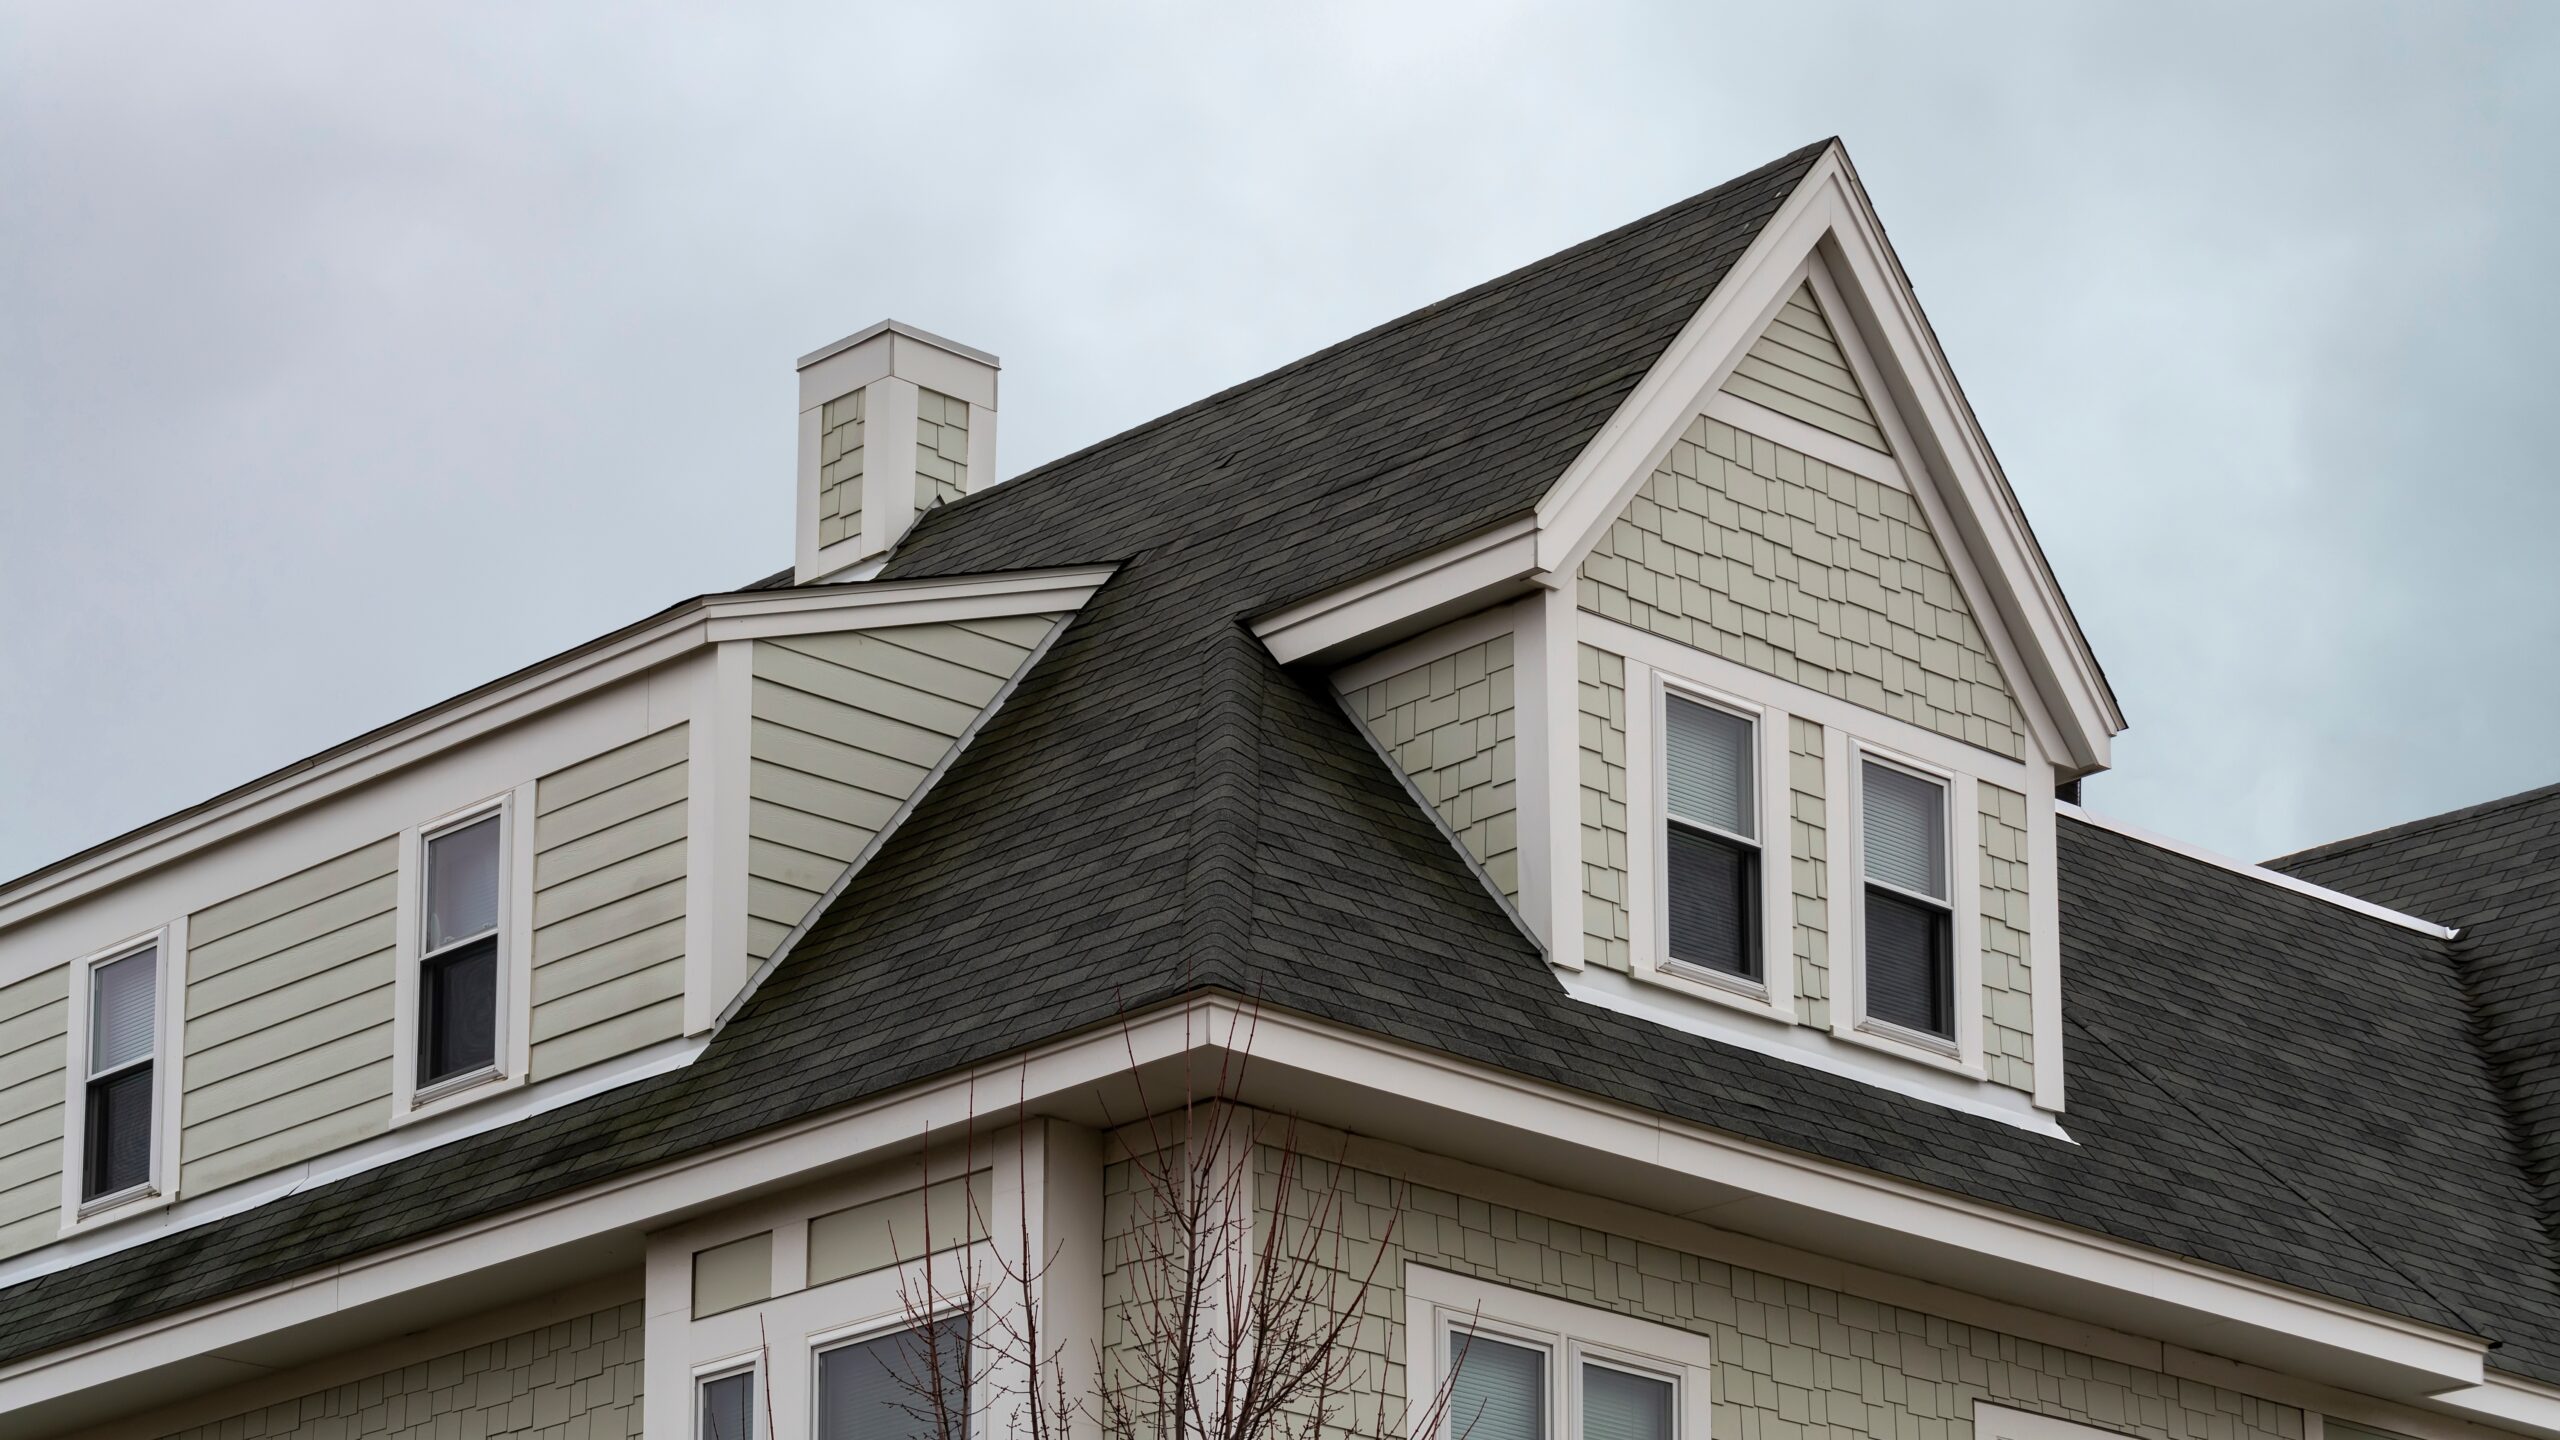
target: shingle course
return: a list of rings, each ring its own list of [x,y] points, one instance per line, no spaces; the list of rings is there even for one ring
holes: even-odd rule
[[[1104,561],[1119,567],[970,747],[694,1066],[0,1293],[0,1359],[11,1358],[576,1188],[1212,987],[1545,1081],[2504,1343],[2500,1366],[2559,1380],[2560,1308],[2505,1132],[2480,1118],[2492,1083],[2470,1047],[2447,952],[2424,937],[2071,821],[2061,837],[2071,1145],[1577,1003],[1315,677],[1280,670],[1242,627],[1244,619],[1525,512],[1624,397],[1819,153],[1809,148],[1729,185],[926,516],[887,570],[895,578]]]

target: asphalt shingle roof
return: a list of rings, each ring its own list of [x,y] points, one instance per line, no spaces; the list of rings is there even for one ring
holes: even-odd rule
[[[1812,146],[1734,182],[925,517],[887,570],[893,579],[1096,562],[1119,568],[913,814],[692,1067],[0,1292],[0,1359],[11,1358],[520,1205],[1214,987],[1407,1042],[2504,1343],[2500,1366],[2560,1381],[2560,1298],[2490,1069],[2473,1046],[2454,958],[2418,934],[2073,820],[2061,833],[2070,1145],[1571,1001],[1538,954],[1315,677],[1277,667],[1244,619],[1526,512],[1670,341],[1820,152]]]

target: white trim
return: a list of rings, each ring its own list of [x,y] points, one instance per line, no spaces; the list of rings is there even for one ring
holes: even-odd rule
[[[183,1008],[185,925],[183,918],[71,960],[67,988],[65,1089],[58,1235],[67,1237],[165,1209],[176,1196],[180,1095],[178,1087]],[[143,1183],[93,1200],[83,1197],[86,1170],[94,971],[103,966],[146,953],[154,954],[152,1115],[149,1158]]]
[[[986,575],[703,596],[533,669],[400,722],[343,749],[301,762],[196,810],[169,817],[65,866],[0,886],[0,934],[64,906],[352,789],[667,663],[717,641],[1077,610],[1112,573],[1112,566],[1092,566]],[[0,971],[2,985],[60,962],[46,961]]]
[[[2057,824],[2054,808],[2044,801],[2051,792],[2050,782],[2025,794],[2029,878],[2029,959],[2033,1029],[2033,1093],[2036,1106],[2057,1114],[2066,1111],[2066,1042],[2062,1003],[2060,889]]]
[[[703,1389],[712,1382],[741,1375],[750,1377],[749,1434],[740,1440],[771,1440],[764,1416],[769,1397],[766,1390],[768,1383],[763,1347],[756,1350],[712,1360],[693,1366],[689,1374],[687,1427],[685,1432],[695,1440],[711,1440],[701,1429]]]
[[[1257,618],[1251,628],[1282,664],[1336,659],[1521,594],[1537,567],[1537,534],[1534,519],[1523,517],[1377,574]]]
[[[1255,1083],[1325,1102],[1359,1096],[1371,1130],[1390,1140],[1427,1133],[1439,1148],[1519,1157],[1535,1141],[1585,1175],[1679,1180],[1700,1202],[1688,1218],[1782,1228],[1787,1217],[1821,1230],[1826,1248],[1856,1264],[1852,1239],[1893,1240],[1897,1268],[1920,1279],[1960,1272],[1972,1290],[1989,1295],[2032,1275],[2040,1305],[2061,1314],[2120,1307],[2152,1329],[2251,1363],[2276,1353],[2294,1374],[2357,1374],[2361,1388],[2480,1385],[2482,1340],[1736,1135],[1393,1041],[1217,996],[1206,996],[988,1064],[299,1275],[0,1365],[0,1413],[34,1406],[442,1281],[492,1272],[583,1238],[656,1227],[742,1192],[910,1147],[918,1135],[966,1125],[987,1094],[1035,1107],[1126,1075],[1132,1065],[1196,1059],[1203,1037],[1252,1034]]]
[[[882,334],[903,336],[948,351],[954,355],[992,370],[1001,370],[1001,360],[997,356],[889,317],[801,356],[796,363],[796,369],[804,370]]]
[[[1981,1009],[1978,793],[1973,775],[1939,768],[1854,735],[1826,732],[1826,758],[1836,744],[1844,751],[1847,794],[1825,799],[1829,816],[1838,823],[1838,838],[1827,847],[1840,868],[1832,875],[1833,915],[1839,916],[1843,894],[1848,898],[1845,942],[1833,951],[1832,1033],[1838,1038],[1953,1071],[1978,1081],[1985,1079]],[[1940,786],[1944,811],[1948,895],[1943,902],[1914,894],[1912,898],[1946,905],[1950,913],[1950,1037],[1928,1036],[1865,1014],[1865,876],[1863,847],[1864,763],[1873,761]]]
[[[2441,1404],[2500,1426],[2544,1437],[2560,1437],[2560,1388],[2521,1377],[2492,1372],[2480,1384],[2443,1391],[2430,1397]],[[2352,1423],[2369,1423],[2387,1427],[2388,1421],[2367,1422],[2354,1415],[2341,1414]],[[2305,1440],[2319,1440],[2307,1434]]]
[[[1409,1410],[1422,1411],[1447,1381],[1446,1339],[1455,1332],[1473,1333],[1543,1351],[1549,1359],[1544,1394],[1549,1413],[1539,1440],[1582,1440],[1580,1374],[1586,1361],[1650,1375],[1675,1385],[1676,1421],[1671,1440],[1711,1440],[1713,1399],[1712,1342],[1706,1334],[1417,1264],[1406,1265],[1403,1326]],[[1411,1440],[1452,1440],[1455,1416],[1445,1416],[1436,1435],[1415,1434]]]
[[[1844,470],[1909,493],[1912,481],[1895,458],[1722,389],[1707,398],[1701,413],[1706,417],[1814,458],[1833,468]]]
[[[1778,707],[1657,670],[1627,656],[1628,903],[1630,920],[1630,967],[1635,979],[1790,1025],[1798,1018],[1798,990],[1793,947],[1792,816],[1788,767],[1790,715]],[[1760,978],[1755,982],[1675,961],[1668,953],[1668,875],[1666,762],[1667,704],[1674,697],[1720,709],[1751,724],[1755,836],[1744,841],[1758,848]]]
[[[233,1216],[282,1198],[549,1111],[599,1093],[689,1064],[704,1046],[704,1039],[665,1041],[550,1080],[512,1090],[487,1105],[438,1112],[406,1126],[323,1155],[270,1170],[216,1190],[185,1195],[163,1206],[94,1217],[56,1243],[0,1261],[0,1288],[69,1269],[162,1236]],[[117,1223],[138,1214],[150,1217],[131,1225]]]
[[[2460,931],[2305,881],[2293,876],[2165,836],[2058,799],[2054,801],[2055,812],[2155,847],[2439,940],[2459,939]]]
[[[1356,660],[1335,671],[1331,678],[1338,692],[1346,695],[1459,652],[1515,632],[1516,621],[1510,606],[1495,606]]]
[[[527,1067],[515,1062],[530,1024],[530,934],[533,897],[531,856],[522,856],[522,832],[529,830],[533,783],[529,782],[475,802],[400,831],[395,934],[395,988],[390,1124],[396,1128],[427,1115],[523,1086]],[[427,846],[434,838],[492,817],[499,822],[496,1031],[491,1066],[419,1087],[417,1077]]]
[[[2080,1423],[1999,1405],[1977,1398],[1973,1403],[1973,1421],[1975,1440],[2131,1440],[2126,1434]],[[2306,1434],[2305,1440],[2317,1439]]]
[[[2037,793],[2026,764],[1804,686],[1799,685],[1588,611],[1580,611],[1583,640],[1706,688],[1774,706],[1827,727],[1870,735],[1898,752],[1914,755],[1935,768],[1968,773],[2029,795]]]
[[[1517,637],[1514,644],[1516,837],[1520,864],[1520,909],[1553,965],[1567,971],[1580,970],[1584,961],[1584,888],[1581,845],[1577,610],[1569,592],[1542,590],[1516,603]]]

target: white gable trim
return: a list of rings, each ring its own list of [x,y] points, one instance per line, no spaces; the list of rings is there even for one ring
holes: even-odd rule
[[[1895,454],[1890,457],[1828,438],[1805,445],[1805,452],[1915,493],[1935,529],[2042,748],[2073,769],[2104,768],[2111,737],[2124,726],[2014,500],[1905,284],[1843,153],[1836,146],[1823,156],[1629,397],[1540,503],[1537,510],[1540,581],[1562,589],[1697,414],[1738,404],[1721,389],[1756,337],[1799,286],[1810,283]],[[1790,424],[1774,435],[1755,418],[1748,428],[1786,444],[1813,427]]]

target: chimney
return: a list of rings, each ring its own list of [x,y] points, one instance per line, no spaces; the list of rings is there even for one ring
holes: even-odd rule
[[[893,320],[883,320],[799,360],[798,498],[794,583],[849,577],[844,572],[879,561],[892,549],[927,507],[988,487],[994,481],[998,358]]]

